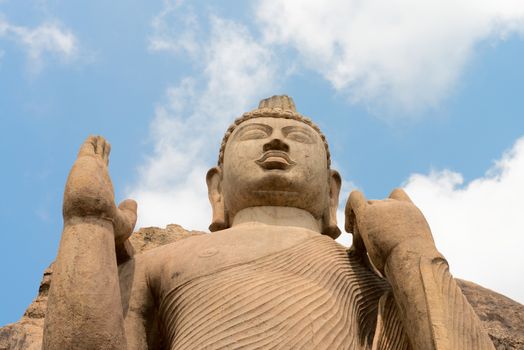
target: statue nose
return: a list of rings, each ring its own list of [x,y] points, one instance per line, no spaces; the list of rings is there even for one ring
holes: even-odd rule
[[[266,152],[271,150],[275,151],[280,151],[289,152],[289,145],[280,139],[278,138],[274,138],[263,146],[263,151]]]

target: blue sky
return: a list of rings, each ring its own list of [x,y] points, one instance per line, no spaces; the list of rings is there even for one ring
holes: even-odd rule
[[[269,95],[285,93],[293,97],[299,111],[314,119],[328,137],[335,165],[344,177],[343,201],[351,189],[358,188],[371,198],[383,198],[395,187],[404,186],[430,222],[439,250],[448,258],[453,274],[483,285],[524,303],[524,285],[517,276],[524,275],[522,204],[524,186],[524,4],[519,1],[368,1],[325,1],[321,7],[311,1],[260,0],[248,2],[118,1],[106,2],[26,1],[0,0],[0,115],[2,159],[0,213],[2,240],[0,260],[4,285],[0,292],[0,326],[17,320],[36,294],[43,270],[55,257],[61,233],[61,198],[66,178],[80,144],[90,133],[103,135],[113,144],[110,167],[118,201],[131,196],[139,203],[139,226],[179,223],[187,228],[206,229],[210,216],[204,179],[206,170],[215,163],[221,136],[231,121]]]

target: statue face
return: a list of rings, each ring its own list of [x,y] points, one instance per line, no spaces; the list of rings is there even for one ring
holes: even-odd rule
[[[251,119],[239,124],[229,139],[225,149],[221,186],[225,205],[231,218],[241,209],[256,206],[288,206],[307,210],[317,218],[321,217],[325,211],[329,200],[329,177],[330,171],[327,167],[327,157],[323,142],[317,132],[306,124],[296,120],[269,117]]]

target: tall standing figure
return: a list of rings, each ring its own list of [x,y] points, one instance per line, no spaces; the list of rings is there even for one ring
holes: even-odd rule
[[[346,349],[481,350],[494,348],[476,315],[449,272],[447,261],[436,249],[430,229],[423,215],[402,190],[397,189],[385,200],[367,200],[360,191],[351,192],[346,207],[346,231],[353,233],[353,245],[348,251],[334,240],[340,233],[335,219],[341,182],[340,174],[332,169],[327,141],[317,126],[296,111],[293,101],[288,96],[274,96],[262,101],[258,108],[241,116],[229,127],[222,142],[217,166],[209,170],[206,177],[213,214],[209,234],[193,237],[134,255],[128,240],[136,221],[136,203],[130,199],[116,206],[108,169],[110,146],[102,137],[89,137],[82,146],[66,184],[63,209],[64,227],[50,291],[44,333],[43,349]]]

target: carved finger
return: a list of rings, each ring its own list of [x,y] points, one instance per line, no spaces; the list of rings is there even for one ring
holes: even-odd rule
[[[346,217],[352,210],[354,212],[355,216],[359,216],[364,208],[368,205],[367,199],[366,198],[363,193],[357,190],[355,190],[351,192],[351,193],[346,204],[346,208],[345,209],[346,213]]]
[[[105,141],[105,145],[104,149],[103,158],[107,166],[109,163],[109,157],[111,149],[111,146],[109,142]]]
[[[352,247],[358,252],[362,253],[366,253],[367,251],[363,240],[361,236],[357,226],[355,224],[352,234]]]
[[[88,156],[92,156],[95,152],[96,141],[96,137],[91,135],[90,135],[84,142],[81,146],[77,157]]]
[[[127,199],[120,203],[119,208],[124,215],[125,215],[127,222],[131,227],[131,231],[133,230],[137,220],[137,202],[131,199]]]
[[[356,191],[352,191],[346,203],[345,210],[345,228],[346,232],[350,233],[354,233],[357,229],[357,222],[356,218],[362,211],[363,207],[367,205],[367,200],[363,194],[359,191],[354,190]]]
[[[102,157],[104,149],[104,141],[103,137],[100,136],[96,136],[95,153],[101,157]]]
[[[126,199],[120,203],[118,207],[123,211],[126,211],[132,213],[136,218],[137,210],[137,202],[134,200],[130,199]]]
[[[117,243],[121,243],[127,239],[132,233],[134,229],[137,219],[137,204],[135,200],[127,199],[120,203],[119,207],[118,205],[119,210],[114,222],[115,234],[115,238]]]
[[[407,195],[403,189],[397,188],[393,190],[389,196],[389,198],[397,200],[406,202],[413,203],[409,196]]]
[[[353,233],[356,227],[356,219],[355,214],[351,208],[349,204],[349,198],[345,208],[345,231],[349,233]]]

